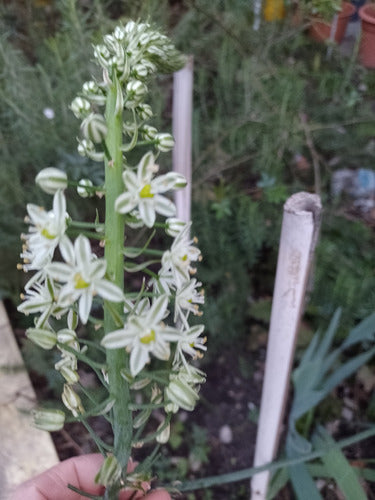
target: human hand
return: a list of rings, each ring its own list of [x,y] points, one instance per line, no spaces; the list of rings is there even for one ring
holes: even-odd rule
[[[11,500],[77,500],[85,498],[72,490],[68,488],[68,484],[80,489],[92,495],[101,495],[105,492],[103,486],[95,484],[95,477],[103,462],[103,457],[99,454],[89,454],[72,458],[64,461],[49,469],[43,473],[22,484],[16,489],[11,497]],[[124,490],[120,495],[120,500],[133,500],[142,498],[145,500],[171,500],[170,495],[164,490],[156,490],[145,495],[138,491],[134,496],[134,491]],[[131,461],[128,466],[128,472],[132,472],[135,466]],[[146,489],[150,486],[145,483]]]

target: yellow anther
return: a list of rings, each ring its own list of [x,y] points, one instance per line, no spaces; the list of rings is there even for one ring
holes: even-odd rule
[[[74,277],[75,288],[78,289],[83,289],[88,287],[89,285],[90,284],[85,281],[80,273],[76,273]]]
[[[154,196],[154,195],[151,191],[151,184],[147,184],[141,189],[140,193],[140,197],[143,198],[153,198]]]
[[[141,343],[145,344],[149,344],[154,341],[155,341],[155,331],[153,330],[151,330],[150,333],[140,338]]]
[[[41,231],[41,235],[43,236],[47,239],[53,239],[57,236],[53,234],[51,234],[46,228]]]

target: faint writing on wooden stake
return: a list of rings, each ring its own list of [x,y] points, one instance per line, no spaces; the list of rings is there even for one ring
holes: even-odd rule
[[[287,270],[288,275],[289,279],[289,285],[288,290],[285,295],[291,294],[291,301],[290,306],[295,309],[296,306],[296,296],[297,298],[296,289],[299,284],[300,280],[301,264],[301,260],[302,256],[301,251],[295,248],[292,248],[289,255],[289,260]]]

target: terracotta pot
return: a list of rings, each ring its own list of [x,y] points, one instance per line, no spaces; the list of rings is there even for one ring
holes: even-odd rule
[[[359,13],[361,20],[361,37],[359,49],[359,59],[363,65],[369,68],[375,68],[375,4],[367,4],[360,8]]]
[[[347,2],[342,2],[342,10],[338,14],[336,30],[335,34],[334,39],[337,43],[340,43],[344,37],[347,26],[350,18],[355,11],[355,7],[351,3]],[[313,19],[313,20],[309,30],[309,35],[314,39],[318,41],[323,41],[329,39],[330,37],[332,22],[330,23],[318,18]]]

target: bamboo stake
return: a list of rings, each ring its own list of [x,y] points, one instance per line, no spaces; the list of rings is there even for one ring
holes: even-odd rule
[[[191,221],[191,199],[192,163],[191,157],[192,137],[192,108],[193,86],[193,57],[189,56],[186,66],[179,71],[174,73],[173,92],[173,134],[175,142],[172,159],[173,165],[173,170],[184,175],[188,184],[186,188],[175,192],[175,200],[177,211],[177,217],[185,222]]]
[[[293,195],[285,202],[272,308],[264,379],[254,462],[254,466],[260,466],[270,462],[274,459],[277,449],[279,437],[289,386],[289,380],[298,328],[303,309],[309,271],[311,267],[319,230],[321,214],[321,204],[319,196],[302,192]],[[251,483],[251,500],[265,500],[270,476],[269,470],[254,476]]]

